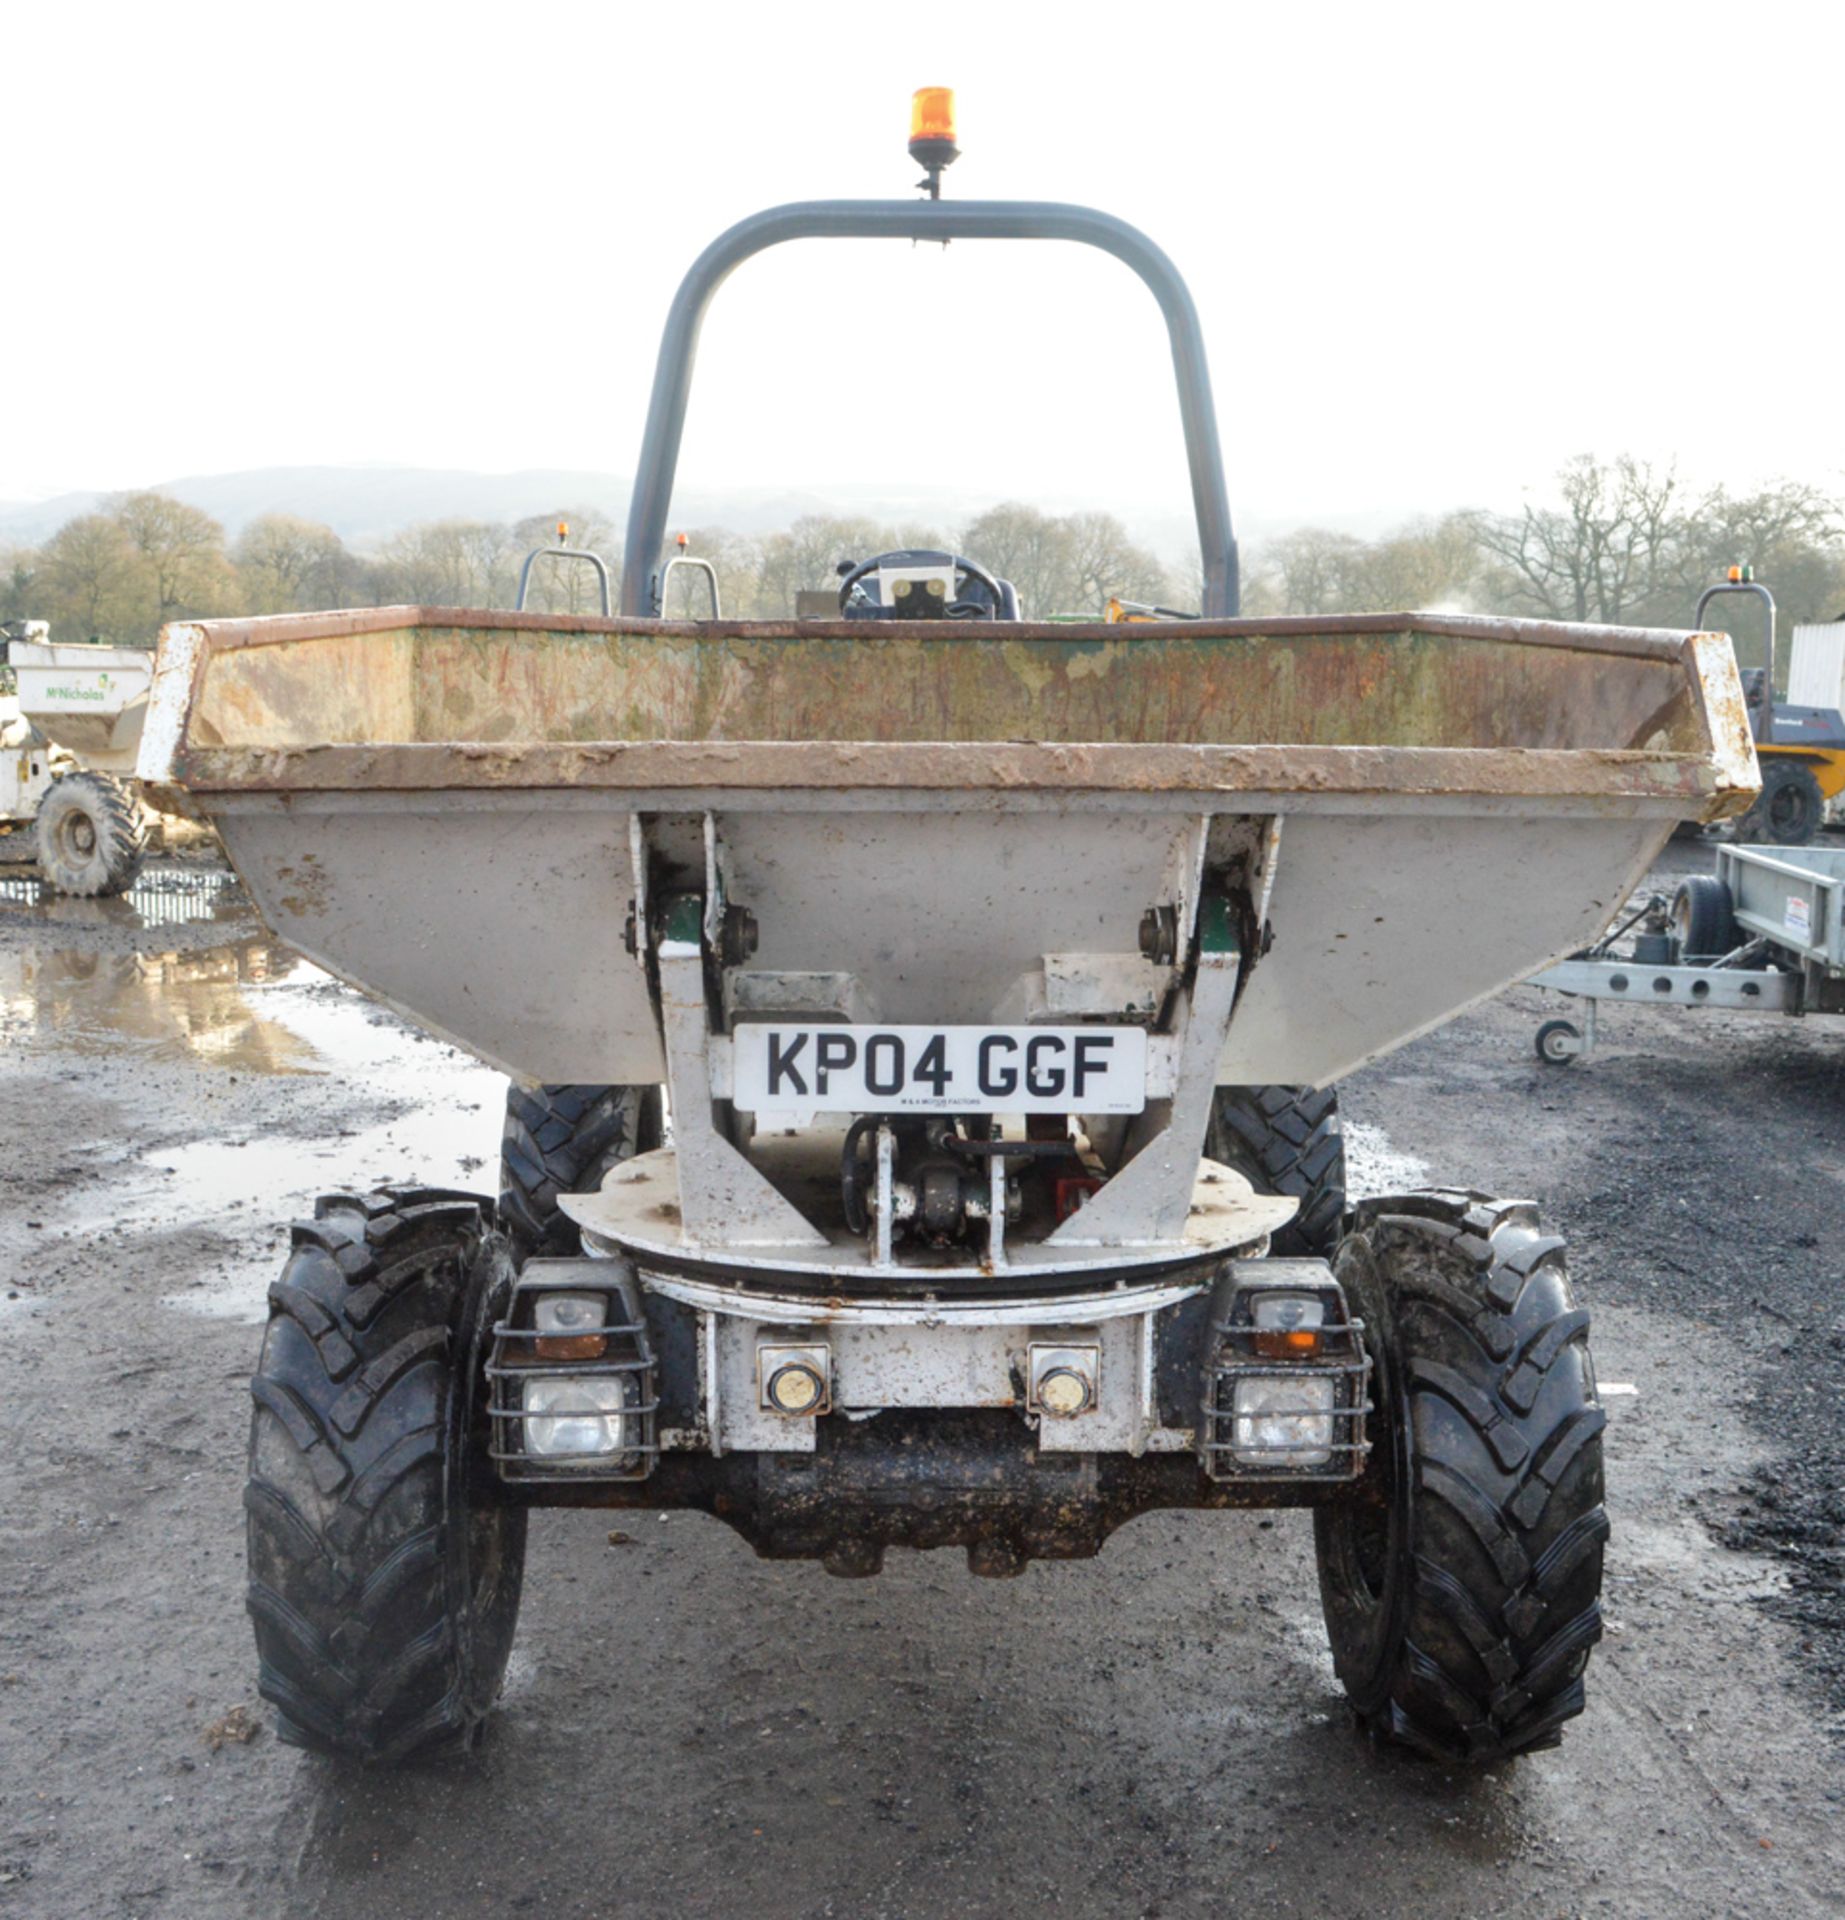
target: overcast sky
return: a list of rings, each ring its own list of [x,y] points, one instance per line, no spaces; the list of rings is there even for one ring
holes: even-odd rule
[[[1189,276],[1209,340],[1233,504],[1245,526],[1510,503],[1578,450],[1673,455],[1698,479],[1794,475],[1845,490],[1845,249],[1839,245],[1845,9],[1771,4],[1128,4],[740,5],[194,4],[13,7],[4,26],[6,294],[0,300],[0,501],[278,463],[633,469],[660,323],[678,275],[712,234],[756,207],[805,196],[905,196],[908,95],[923,83],[957,87],[963,157],[946,182],[955,197],[1043,197],[1096,203],[1147,229]],[[1188,503],[1163,327],[1140,283],[1114,261],[1061,245],[809,243],[758,258],[721,292],[705,335],[680,481],[699,487],[870,484],[1113,507],[1142,522]]]

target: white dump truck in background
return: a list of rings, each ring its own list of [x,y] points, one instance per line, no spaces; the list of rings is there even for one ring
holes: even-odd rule
[[[146,815],[132,780],[154,660],[150,650],[89,643],[53,643],[46,622],[13,621],[0,628],[0,663],[11,668],[17,692],[0,705],[0,824],[14,830],[0,836],[0,858],[35,859],[44,878],[60,892],[84,897],[119,893],[134,882],[146,848]]]

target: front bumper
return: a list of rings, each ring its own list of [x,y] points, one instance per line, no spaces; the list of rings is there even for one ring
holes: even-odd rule
[[[1331,1271],[1320,1261],[1219,1261],[1147,1281],[1054,1295],[964,1301],[924,1295],[822,1299],[744,1291],[718,1278],[646,1273],[622,1258],[530,1261],[488,1366],[495,1463],[509,1491],[534,1503],[705,1507],[737,1526],[765,1553],[821,1558],[840,1572],[873,1571],[885,1545],[965,1545],[994,1573],[1031,1558],[1092,1554],[1112,1529],[1147,1507],[1310,1504],[1364,1471],[1369,1363]],[[1236,1443],[1235,1390],[1244,1377],[1324,1383],[1303,1393],[1332,1409],[1323,1443],[1254,1460]],[[1308,1290],[1326,1303],[1326,1342],[1303,1363],[1253,1352],[1236,1306],[1255,1287]],[[621,1410],[605,1424],[603,1451],[567,1456],[544,1453],[528,1404],[532,1381],[600,1380],[593,1403]],[[550,1291],[599,1291],[610,1301],[602,1347],[549,1358],[535,1329],[536,1302]]]

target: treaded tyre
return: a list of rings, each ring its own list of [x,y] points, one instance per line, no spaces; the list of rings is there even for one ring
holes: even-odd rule
[[[1338,1241],[1346,1203],[1345,1153],[1336,1090],[1269,1086],[1218,1088],[1205,1150],[1208,1156],[1244,1172],[1258,1191],[1295,1197],[1301,1202],[1295,1217],[1274,1236],[1273,1252],[1279,1255],[1330,1257]]]
[[[35,818],[36,854],[41,872],[58,892],[77,897],[97,897],[118,894],[131,885],[140,872],[146,852],[146,819],[138,800],[124,784],[106,773],[86,771],[66,774],[53,782],[40,799]]]
[[[1542,1233],[1534,1207],[1472,1193],[1436,1192],[1360,1202],[1334,1265],[1354,1311],[1364,1318],[1373,1364],[1372,1454],[1363,1480],[1315,1516],[1322,1600],[1337,1672],[1361,1720],[1377,1735],[1449,1764],[1484,1765],[1558,1742],[1560,1725],[1583,1710],[1585,1662],[1602,1629],[1599,1601],[1605,1537],[1600,1409],[1587,1342],[1588,1317],[1571,1299],[1561,1239]]]
[[[417,1189],[324,1197],[293,1231],[293,1251],[269,1295],[270,1319],[256,1376],[246,1495],[250,1611],[255,1627],[262,1695],[275,1706],[282,1739],[328,1755],[386,1763],[446,1745],[472,1745],[500,1688],[518,1614],[526,1537],[525,1510],[499,1503],[486,1448],[484,1353],[493,1322],[508,1300],[514,1272],[505,1240],[491,1229],[488,1202],[444,1190]]]
[[[530,1088],[509,1084],[502,1144],[500,1219],[520,1262],[536,1255],[574,1255],[582,1251],[578,1230],[558,1206],[559,1194],[593,1191],[613,1165],[662,1143],[660,1095],[657,1087],[633,1085],[546,1085]]]
[[[1739,944],[1731,889],[1722,881],[1711,875],[1692,875],[1681,882],[1675,891],[1671,906],[1671,920],[1679,939],[1682,962],[1720,958],[1730,952]]]
[[[1825,816],[1825,800],[1812,769],[1794,759],[1764,756],[1761,762],[1762,789],[1760,795],[1736,825],[1737,841],[1795,846],[1811,844]]]

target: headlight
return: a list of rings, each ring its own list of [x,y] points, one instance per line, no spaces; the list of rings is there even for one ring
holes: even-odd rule
[[[1310,1468],[1327,1464],[1332,1456],[1334,1381],[1330,1376],[1301,1374],[1290,1377],[1246,1376],[1235,1381],[1233,1405],[1233,1448],[1235,1460],[1246,1466]]]
[[[534,1457],[601,1456],[627,1451],[631,1444],[625,1410],[634,1403],[635,1384],[629,1375],[534,1378],[523,1383],[524,1451]]]

